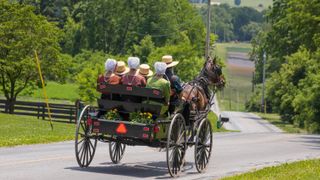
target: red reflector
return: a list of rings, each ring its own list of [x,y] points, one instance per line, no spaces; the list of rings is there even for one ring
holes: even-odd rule
[[[143,133],[142,137],[144,138],[148,138],[150,136],[147,134]]]
[[[91,117],[88,117],[87,122],[88,127],[89,126],[92,125],[92,121]]]
[[[160,127],[157,125],[155,126],[154,127],[154,133],[158,133],[160,131]]]
[[[100,126],[100,122],[99,121],[95,121],[94,124],[94,126]]]
[[[94,128],[92,131],[94,132],[92,133],[99,133],[99,129]]]
[[[145,127],[144,126],[143,131],[149,131],[151,129],[149,127]]]
[[[122,123],[120,123],[116,130],[117,133],[122,134],[126,134],[127,132],[126,126]]]

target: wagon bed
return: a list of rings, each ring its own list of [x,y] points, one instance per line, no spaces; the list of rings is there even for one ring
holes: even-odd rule
[[[189,126],[186,126],[186,122],[183,115],[179,112],[167,116],[160,113],[165,101],[161,91],[157,89],[145,88],[123,85],[108,85],[100,82],[96,89],[104,95],[98,101],[99,108],[96,109],[89,105],[80,107],[81,111],[77,123],[77,127],[75,141],[75,151],[77,161],[80,167],[88,167],[94,157],[97,141],[105,142],[109,143],[109,152],[112,162],[119,163],[124,154],[126,145],[140,145],[158,148],[165,148],[168,170],[170,175],[174,177],[179,175],[183,167],[187,146],[190,145],[195,145],[195,161],[196,167],[199,172],[203,172],[206,168],[210,158],[212,146],[212,130],[211,125],[206,118],[208,111],[204,112],[196,112]],[[152,113],[153,123],[148,124],[133,122],[128,118],[128,114],[133,112],[147,112]],[[125,118],[122,120],[106,119],[102,114],[116,108]]]

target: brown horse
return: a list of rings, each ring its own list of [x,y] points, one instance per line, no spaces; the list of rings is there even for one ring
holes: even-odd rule
[[[206,61],[203,68],[202,69],[200,74],[192,81],[187,83],[183,86],[183,90],[181,94],[181,101],[190,105],[190,110],[193,110],[202,111],[206,109],[208,104],[211,103],[210,101],[212,97],[212,93],[210,92],[209,87],[213,85],[216,88],[223,88],[225,85],[225,81],[220,66],[216,64],[216,56],[213,60],[209,57]]]

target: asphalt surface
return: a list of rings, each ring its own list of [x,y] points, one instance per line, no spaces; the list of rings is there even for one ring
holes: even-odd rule
[[[98,143],[97,150],[95,157],[89,168],[79,168],[75,159],[73,142],[68,142],[56,143],[44,145],[39,145],[21,146],[10,148],[0,148],[0,180],[12,179],[31,180],[49,180],[53,179],[66,180],[75,179],[79,180],[84,179],[96,180],[107,179],[165,179],[170,178],[166,168],[165,152],[160,152],[156,149],[138,146],[132,147],[127,147],[123,160],[120,164],[112,164],[108,152],[108,145],[103,143]],[[311,135],[295,135],[282,133],[276,128],[250,113],[245,113],[223,112],[223,114],[229,114],[231,122],[230,127],[244,132],[226,133],[220,133],[214,134],[214,148],[210,163],[206,173],[198,174],[194,166],[193,152],[192,148],[188,149],[186,158],[187,162],[184,170],[179,179],[213,179],[267,166],[304,159],[320,157],[320,137]]]

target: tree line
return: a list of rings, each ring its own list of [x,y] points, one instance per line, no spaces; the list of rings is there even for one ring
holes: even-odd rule
[[[261,32],[252,40],[253,49],[251,57],[256,62],[256,76],[255,83],[262,83],[263,52],[267,52],[266,75],[267,75],[266,92],[267,111],[280,113],[283,121],[293,124],[299,127],[306,128],[309,132],[320,133],[320,70],[320,10],[320,2],[317,0],[274,0],[273,6],[267,13],[268,28]],[[262,107],[260,105],[261,93],[257,92],[247,104],[248,110],[258,110]]]
[[[258,34],[258,32],[262,30],[262,27],[265,21],[264,17],[265,11],[260,12],[253,8],[249,7],[232,7],[227,4],[222,4],[220,5],[213,5],[211,12],[211,32],[218,35],[218,40],[222,42],[237,41],[249,41]],[[198,9],[202,15],[203,19],[206,20],[207,16],[207,7],[204,6]]]
[[[97,0],[93,1],[81,0],[0,0],[0,79],[1,91],[9,102],[13,103],[24,88],[31,92],[35,88],[39,86],[38,76],[34,62],[35,50],[37,50],[42,66],[45,79],[63,82],[74,82],[79,84],[80,95],[84,100],[93,101],[98,96],[95,92],[95,83],[98,74],[103,72],[104,62],[107,56],[126,61],[127,56],[137,56],[141,58],[142,63],[148,63],[152,66],[155,61],[161,60],[161,55],[170,54],[180,63],[176,70],[183,80],[190,80],[197,74],[202,65],[205,41],[205,26],[197,10],[186,0],[126,0],[122,1],[114,0]]]

